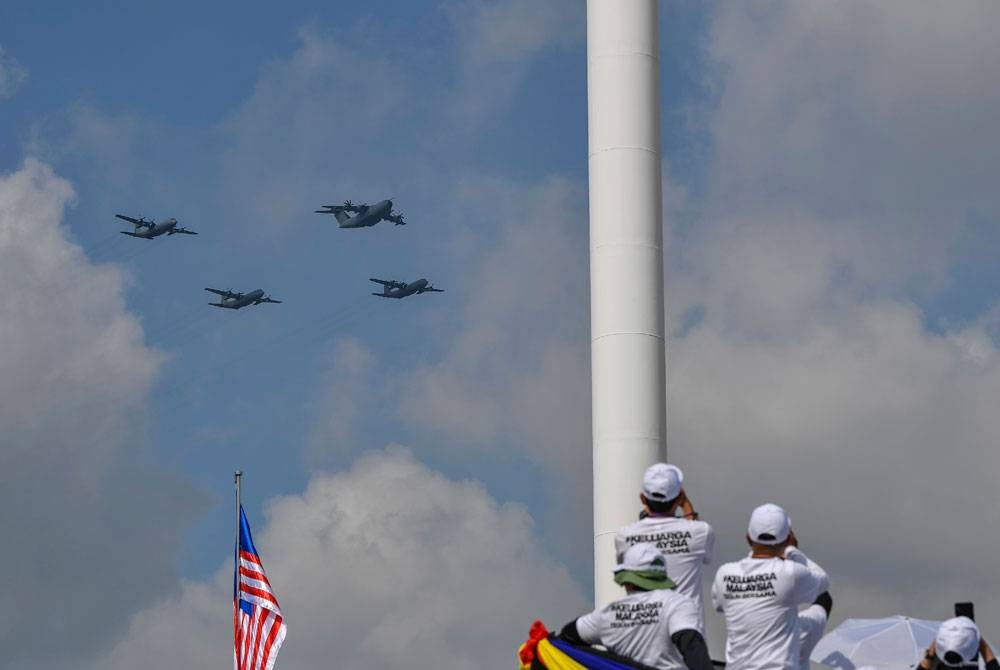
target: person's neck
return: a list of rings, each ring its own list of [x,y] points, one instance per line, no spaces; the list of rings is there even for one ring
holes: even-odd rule
[[[778,558],[783,560],[784,547],[779,548],[772,548],[768,547],[764,548],[760,547],[752,547],[751,558],[762,559]]]

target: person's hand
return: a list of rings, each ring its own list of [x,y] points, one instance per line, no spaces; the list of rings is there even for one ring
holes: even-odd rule
[[[678,504],[682,511],[684,518],[689,519],[697,519],[698,515],[694,510],[693,505],[687,495],[685,490],[682,488],[679,494],[679,502]]]
[[[980,649],[980,653],[985,663],[989,663],[991,661],[995,658],[993,651],[984,638],[981,637],[979,649]]]
[[[919,667],[924,670],[928,670],[933,666],[933,661],[936,657],[936,651],[935,642],[932,642],[925,652],[924,658],[919,662]]]

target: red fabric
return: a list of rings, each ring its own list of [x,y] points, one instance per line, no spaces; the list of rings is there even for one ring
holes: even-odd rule
[[[537,646],[540,641],[548,638],[549,632],[540,620],[535,620],[531,626],[528,639],[522,646],[519,651],[519,657],[523,665],[530,665],[532,661],[536,658]]]

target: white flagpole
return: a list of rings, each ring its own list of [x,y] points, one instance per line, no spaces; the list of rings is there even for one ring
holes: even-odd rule
[[[240,656],[240,647],[237,634],[240,618],[239,608],[240,596],[240,589],[239,568],[240,564],[239,553],[241,526],[241,480],[243,473],[237,469],[234,474],[234,478],[236,493],[236,529],[234,551],[234,645],[234,654],[236,665],[236,670],[242,669],[242,660]]]

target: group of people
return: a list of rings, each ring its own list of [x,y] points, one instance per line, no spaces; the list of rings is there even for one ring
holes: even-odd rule
[[[713,667],[706,644],[702,592],[702,571],[713,559],[714,531],[708,523],[701,521],[685,491],[682,471],[672,464],[658,463],[645,470],[640,497],[642,510],[638,521],[619,530],[615,539],[617,562],[613,579],[625,588],[626,596],[564,625],[558,636],[573,644],[600,645],[638,664],[658,670],[709,670]],[[726,660],[727,670],[808,670],[810,653],[823,635],[832,607],[828,574],[801,550],[788,514],[780,506],[769,503],[752,510],[746,538],[751,550],[745,558],[722,565],[716,572],[711,595],[713,607],[724,614],[727,628]],[[976,664],[980,654],[990,670],[1000,670],[1000,665],[970,618],[958,617],[944,622],[919,667],[929,670],[938,664],[956,668]]]

